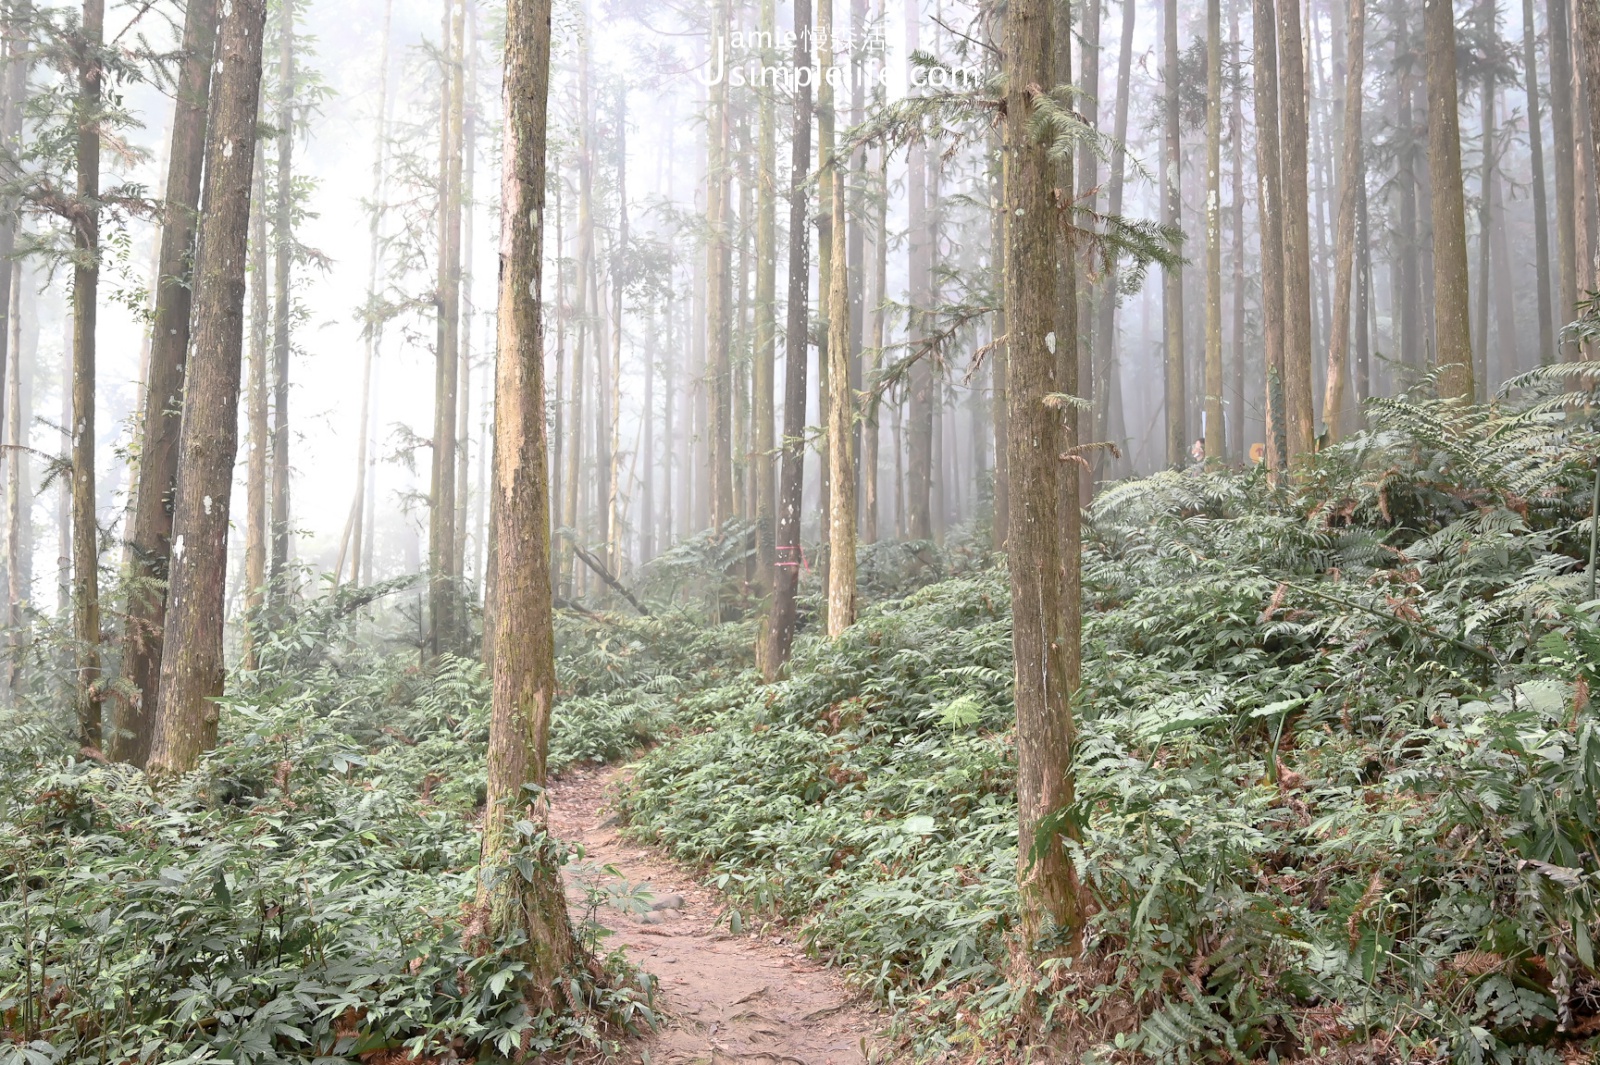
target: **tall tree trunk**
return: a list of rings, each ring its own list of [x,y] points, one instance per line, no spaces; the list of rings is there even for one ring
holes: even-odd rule
[[[210,77],[215,48],[218,7],[215,0],[193,0],[186,8],[182,59],[174,102],[151,341],[131,539],[127,636],[123,653],[123,675],[133,692],[117,701],[118,713],[108,752],[112,758],[141,766],[148,755],[157,696],[172,528],[171,493],[176,478],[179,415],[190,332],[191,289],[190,276],[205,151]]]
[[[1184,352],[1183,277],[1181,266],[1163,270],[1164,384],[1166,463],[1169,467],[1181,467],[1187,461],[1189,450]],[[1161,215],[1163,224],[1174,229],[1181,227],[1182,215],[1181,150],[1181,113],[1179,89],[1179,37],[1177,0],[1165,0],[1163,11],[1164,58],[1162,72],[1164,89],[1161,192]]]
[[[870,332],[863,376],[865,387],[861,414],[863,450],[861,461],[863,541],[874,544],[879,538],[879,523],[882,509],[879,492],[880,418],[882,399],[877,390],[881,371],[885,338],[888,232],[887,224],[889,151],[886,140],[879,140],[879,164],[874,209],[873,242],[874,274]],[[1000,497],[1001,479],[996,477],[996,507]]]
[[[1126,448],[1121,399],[1121,384],[1116,325],[1116,312],[1119,299],[1119,274],[1114,268],[1107,272],[1105,291],[1100,301],[1097,332],[1102,360],[1096,375],[1106,383],[1097,436],[1121,449]],[[1127,132],[1129,111],[1132,54],[1137,8],[1137,0],[1122,0],[1122,31],[1119,55],[1116,99],[1113,123],[1113,144],[1108,197],[1108,213],[1114,217],[1122,213],[1125,182]],[[1114,460],[1112,468],[1120,472],[1128,468],[1126,456]],[[997,464],[1001,452],[997,449]]]
[[[289,388],[291,285],[294,240],[292,228],[293,189],[292,182],[292,159],[295,94],[294,87],[294,22],[292,5],[279,8],[280,34],[276,193],[274,228],[274,353],[270,572],[272,601],[281,605],[288,597],[287,570],[291,548],[289,433]]]
[[[1557,237],[1558,282],[1555,321],[1562,329],[1575,318],[1578,298],[1576,229],[1575,146],[1576,128],[1572,87],[1572,56],[1568,0],[1548,0],[1547,10],[1552,132],[1556,194],[1555,229]],[[1575,361],[1578,353],[1575,341],[1563,332],[1557,338],[1559,361]]]
[[[201,217],[200,256],[195,272],[194,345],[184,393],[167,620],[150,768],[157,775],[186,772],[217,739],[218,705],[224,682],[223,639],[230,495],[237,444],[237,413],[242,359],[246,256],[261,74],[265,0],[230,0],[221,23],[212,131],[207,150],[204,207]]]
[[[820,521],[819,569],[824,588],[828,585],[831,530],[831,492],[832,484],[831,441],[826,432],[830,419],[830,355],[834,220],[831,189],[835,149],[835,96],[833,80],[828,73],[819,77],[816,94],[817,158],[817,263],[818,285],[817,321],[815,332],[817,348],[817,409],[823,433],[818,442],[819,458],[818,480]],[[832,59],[834,43],[831,0],[816,0],[815,11],[819,73],[834,71]],[[838,227],[839,239],[843,241],[845,227],[842,219]]]
[[[267,584],[268,467],[271,443],[268,413],[268,335],[271,326],[268,307],[268,253],[266,211],[266,161],[263,142],[257,139],[254,146],[253,183],[248,244],[251,311],[251,329],[247,391],[248,450],[246,480],[245,599],[243,667],[252,672],[260,665],[255,641]]]
[[[1427,58],[1429,166],[1433,227],[1435,355],[1440,396],[1471,402],[1474,397],[1464,194],[1460,155],[1454,20],[1450,0],[1424,0],[1424,21]]]
[[[1100,126],[1099,98],[1102,0],[1085,0],[1081,3],[1080,52],[1080,95],[1075,105],[1087,126],[1098,130]],[[1097,375],[1094,356],[1096,319],[1094,306],[1097,288],[1088,282],[1078,285],[1078,347],[1077,395],[1097,407],[1104,404],[1104,385]],[[1079,146],[1075,163],[1078,210],[1092,210],[1097,206],[1100,181],[1099,161],[1094,144],[1086,138]],[[1095,481],[1093,464],[1086,460],[1079,464],[1080,505],[1086,506],[1091,499]],[[1093,421],[1079,421],[1093,432]]]
[[[1337,441],[1354,427],[1355,417],[1348,400],[1348,377],[1352,282],[1355,266],[1358,198],[1365,176],[1362,167],[1362,148],[1365,17],[1365,0],[1346,0],[1348,7],[1347,53],[1349,57],[1345,89],[1343,143],[1338,206],[1335,261],[1335,286],[1331,316],[1328,367],[1323,410],[1329,441]]]
[[[31,396],[26,396],[31,383],[24,362],[21,295],[25,284],[24,271],[19,263],[12,273],[9,316],[9,360],[6,368],[6,471],[6,545],[8,604],[5,620],[7,631],[7,659],[3,674],[6,688],[15,693],[29,640],[29,623],[24,610],[32,598],[32,576],[28,532],[32,499],[24,453],[29,443],[28,425],[32,414]]]
[[[548,805],[544,797],[550,718],[556,693],[553,626],[541,313],[542,235],[546,179],[546,136],[551,0],[510,0],[507,11],[498,337],[496,385],[494,519],[498,526],[493,688],[482,868],[500,875],[480,878],[478,904],[488,920],[487,934],[498,942],[519,935],[524,997],[531,1005],[556,1006],[565,998],[559,981],[581,953],[569,924],[557,859],[545,829]],[[512,867],[512,857],[532,846],[541,850],[535,862]],[[518,828],[525,820],[536,826],[530,835]]]
[[[1576,0],[1578,42],[1577,51],[1579,79],[1583,87],[1586,105],[1583,109],[1588,121],[1588,128],[1580,132],[1592,167],[1585,189],[1591,220],[1595,214],[1595,157],[1600,151],[1600,82],[1600,7],[1595,0]],[[1585,265],[1586,287],[1592,289],[1600,284],[1600,244],[1594,244],[1595,235],[1590,233],[1591,246],[1585,250],[1589,258]],[[1589,358],[1595,358],[1591,344]]]
[[[1008,385],[1012,503],[1007,549],[1011,579],[1017,720],[1020,918],[1024,945],[1030,950],[1052,936],[1065,954],[1076,954],[1088,911],[1062,838],[1070,832],[1069,811],[1073,803],[1072,752],[1075,738],[1070,701],[1076,682],[1071,667],[1078,641],[1078,603],[1064,599],[1058,574],[1078,564],[1077,545],[1062,542],[1059,514],[1061,416],[1047,404],[1047,396],[1060,391],[1057,355],[1045,341],[1057,326],[1057,247],[1051,164],[1045,146],[1032,127],[1040,87],[1052,84],[1054,54],[1050,5],[1041,0],[1012,0],[1006,15],[1006,208],[1012,218],[1032,221],[1009,225],[1006,297],[1010,360]]]
[[[731,248],[729,236],[730,156],[730,120],[727,78],[723,78],[711,87],[707,198],[709,230],[707,270],[707,335],[711,382],[711,523],[718,531],[734,514],[732,424],[731,303]],[[731,18],[731,0],[716,0],[712,34],[713,47],[726,47]]]
[[[774,585],[775,543],[774,385],[776,330],[776,213],[777,191],[776,102],[774,86],[759,88],[758,119],[756,238],[757,249],[753,363],[754,419],[753,450],[757,556],[757,596],[764,598]],[[776,33],[775,0],[760,0],[760,26],[763,41],[762,62],[768,68],[776,66],[776,55],[770,43]]]
[[[1205,402],[1204,454],[1208,461],[1219,462],[1227,459],[1223,401],[1224,375],[1222,340],[1222,318],[1223,310],[1221,250],[1222,240],[1221,225],[1222,55],[1221,0],[1207,0],[1207,64],[1206,215]]]
[[[1300,7],[1302,0],[1278,0],[1279,35],[1277,43],[1280,77],[1278,91],[1281,122],[1283,281],[1283,379],[1284,413],[1288,461],[1292,464],[1314,451],[1315,413],[1313,404],[1311,294],[1309,228],[1307,89]]]
[[[470,488],[471,345],[471,328],[474,309],[471,287],[473,244],[476,118],[476,25],[471,0],[464,0],[456,83],[464,86],[455,105],[461,114],[457,150],[458,157],[455,202],[458,235],[452,282],[456,294],[458,323],[455,498],[454,529],[454,556],[451,569],[459,598],[466,593],[466,546],[469,538],[478,543],[480,530],[468,524]],[[458,641],[468,637],[464,607],[458,626]]]
[[[71,224],[74,246],[73,295],[74,369],[72,381],[72,481],[73,636],[76,645],[75,698],[80,743],[97,750],[102,742],[100,667],[99,532],[96,516],[95,469],[96,330],[99,245],[99,132],[103,71],[100,51],[103,45],[104,0],[84,0],[77,52],[76,153],[77,205]]]
[[[1548,365],[1555,357],[1555,312],[1550,294],[1550,214],[1544,182],[1544,123],[1539,116],[1539,72],[1538,33],[1533,21],[1533,0],[1522,0],[1522,60],[1528,104],[1528,156],[1533,174],[1533,263],[1539,287],[1539,364]]]
[[[831,257],[830,286],[827,296],[829,305],[827,441],[830,468],[828,598],[827,624],[829,637],[837,637],[854,623],[856,612],[856,573],[857,509],[854,450],[855,403],[850,380],[850,319],[846,222],[845,168],[840,159],[825,160],[823,173],[830,200]],[[835,70],[830,41],[825,47],[830,55],[821,68],[825,71]],[[833,0],[820,0],[819,13],[831,10]]]
[[[1473,333],[1476,340],[1474,356],[1474,376],[1480,391],[1489,388],[1489,332],[1491,289],[1492,180],[1497,152],[1495,146],[1495,87],[1494,64],[1500,60],[1499,43],[1496,27],[1497,13],[1495,0],[1482,0],[1479,7],[1480,32],[1485,43],[1488,63],[1482,77],[1480,102],[1481,138],[1481,158],[1478,215],[1478,273],[1479,289]]]
[[[381,231],[384,214],[386,140],[388,123],[390,46],[393,0],[385,0],[379,68],[379,97],[374,149],[369,227],[368,272],[366,298],[361,406],[358,426],[357,477],[352,514],[353,526],[351,580],[361,584],[368,488],[369,445],[371,418],[373,366],[381,345],[382,323],[378,308],[378,289],[381,265]]]
[[[459,350],[461,129],[463,0],[446,0],[441,29],[442,84],[439,177],[434,419],[430,500],[429,556],[429,650],[434,657],[456,649],[458,642],[457,602],[460,597],[454,571],[456,552],[456,451]]]
[[[805,424],[809,262],[806,180],[810,165],[811,96],[809,82],[797,85],[791,142],[789,244],[783,432],[776,552],[776,586],[766,626],[762,672],[769,681],[776,679],[789,660],[796,629],[796,595],[803,556],[800,542]],[[811,15],[809,0],[794,0],[794,70],[810,68]]]
[[[913,131],[908,153],[906,186],[908,199],[908,354],[914,354],[930,332],[932,250],[928,245],[930,228],[927,192],[929,168],[924,130]],[[906,502],[908,538],[925,541],[933,537],[932,501],[934,392],[931,363],[934,356],[930,352],[913,363],[908,375],[909,411]],[[905,15],[906,52],[908,56],[920,48],[921,0],[906,0]]]
[[[1285,326],[1283,232],[1284,203],[1281,165],[1275,0],[1254,0],[1253,17],[1255,78],[1254,87],[1257,140],[1258,196],[1262,299],[1262,317],[1266,403],[1265,434],[1268,467],[1280,470],[1286,468],[1289,460],[1284,391]]]
[[[1548,364],[1556,358],[1555,320],[1552,293],[1549,240],[1549,222],[1537,51],[1534,0],[1523,0],[1523,53],[1531,174],[1537,291],[1539,314],[1539,356],[1541,364]]]
[[[1397,345],[1408,388],[1420,376],[1423,367],[1419,269],[1419,233],[1415,142],[1417,134],[1413,118],[1413,56],[1407,14],[1412,0],[1393,0],[1390,17],[1394,27],[1394,99],[1398,146],[1395,181],[1398,200],[1398,260],[1395,264],[1396,276],[1395,312],[1399,319]]]
[[[1231,161],[1232,303],[1230,435],[1229,454],[1236,463],[1247,463],[1245,425],[1246,397],[1246,318],[1245,301],[1246,291],[1244,210],[1245,184],[1243,141],[1243,91],[1240,77],[1235,82],[1231,95],[1229,127]],[[1229,0],[1230,47],[1233,64],[1240,68],[1240,48],[1239,8],[1245,0]]]

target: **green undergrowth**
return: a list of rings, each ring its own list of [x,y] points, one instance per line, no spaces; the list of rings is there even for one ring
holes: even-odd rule
[[[803,640],[788,680],[765,688],[746,675],[700,698],[688,732],[642,760],[626,806],[634,831],[703,868],[741,900],[737,921],[780,915],[896,1014],[905,1056],[1024,1061],[1044,1047],[1118,1061],[1423,1060],[1556,1062],[1600,1029],[1600,982],[1596,962],[1600,722],[1588,696],[1600,663],[1599,603],[1585,602],[1596,433],[1556,401],[1497,410],[1388,402],[1370,410],[1371,432],[1324,452],[1290,492],[1259,473],[1171,473],[1110,488],[1086,522],[1084,688],[1077,707],[1078,874],[1096,904],[1083,957],[1040,973],[1015,967],[1015,762],[1007,583],[999,567],[945,581],[871,608],[839,641]]]
[[[359,637],[359,604],[377,598],[370,591],[319,596],[258,637],[259,670],[231,676],[220,744],[194,773],[157,794],[139,771],[74,754],[64,719],[30,710],[0,719],[0,1062],[264,1062],[488,1059],[524,1051],[589,1061],[654,1023],[652,982],[604,947],[605,929],[583,921],[577,932],[596,957],[561,988],[569,1009],[529,1012],[518,993],[513,942],[472,942],[479,851],[477,823],[486,787],[489,687],[482,664],[450,657],[424,670],[414,654]],[[683,693],[718,687],[744,667],[752,637],[749,625],[708,626],[669,616],[656,619],[574,614],[559,622],[561,698],[553,725],[551,771],[625,757],[669,728]]]

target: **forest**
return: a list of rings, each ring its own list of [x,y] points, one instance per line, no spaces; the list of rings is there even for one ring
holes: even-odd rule
[[[111,0],[0,0],[0,994],[0,1065],[543,1062],[705,1065],[1567,1064],[1600,1061],[1600,98],[1600,0]]]

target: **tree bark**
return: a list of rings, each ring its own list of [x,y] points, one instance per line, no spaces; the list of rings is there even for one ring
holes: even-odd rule
[[[237,443],[237,414],[242,356],[246,259],[265,14],[265,0],[231,0],[221,23],[212,131],[207,150],[204,208],[201,218],[200,255],[195,274],[194,348],[187,372],[174,509],[174,534],[167,618],[154,738],[148,766],[157,776],[185,772],[217,741],[218,698],[224,683],[223,638],[230,494]]]
[[[1346,77],[1343,139],[1335,255],[1335,283],[1330,328],[1328,366],[1323,411],[1329,441],[1336,441],[1353,428],[1355,419],[1348,397],[1348,375],[1350,339],[1352,281],[1354,272],[1358,198],[1365,175],[1362,168],[1362,146],[1365,14],[1365,0],[1346,0],[1348,7],[1347,51],[1349,60]]]
[[[206,140],[208,102],[216,36],[217,8],[216,0],[193,0],[186,8],[182,60],[175,97],[146,389],[131,541],[128,612],[123,672],[134,693],[118,699],[118,720],[107,751],[113,759],[141,766],[148,755],[157,696],[172,528],[171,495],[176,476],[180,407],[190,331],[191,292],[190,277]]]
[[[711,378],[711,523],[718,531],[734,516],[731,331],[731,248],[729,239],[730,153],[729,140],[730,122],[727,78],[712,86],[708,136],[707,205],[709,229],[707,269],[707,325],[708,359]],[[731,17],[731,0],[716,0],[712,34],[713,48],[726,47]]]
[[[809,263],[806,181],[810,163],[811,95],[809,82],[797,86],[791,143],[791,174],[783,435],[776,554],[775,591],[767,622],[761,668],[768,682],[776,679],[789,660],[796,629],[796,595],[802,561],[800,538],[804,451]],[[810,67],[810,0],[794,0],[794,70]]]
[[[265,600],[267,580],[268,470],[271,434],[268,416],[268,336],[270,325],[268,306],[268,254],[266,212],[266,162],[263,142],[257,140],[254,148],[253,185],[248,252],[250,263],[251,334],[247,391],[248,448],[246,482],[245,599],[243,668],[253,672],[259,665],[254,636]]]
[[[775,88],[768,86],[759,90],[758,123],[756,238],[757,248],[753,364],[754,420],[753,460],[757,549],[757,596],[764,598],[774,585],[775,541],[774,385],[776,330],[776,237],[777,165]],[[760,0],[760,26],[763,42],[770,42],[776,32],[775,0]],[[776,66],[776,55],[770,45],[763,48],[762,63],[770,68]]]
[[[1114,268],[1107,271],[1105,290],[1099,305],[1099,321],[1096,332],[1101,353],[1097,376],[1105,382],[1103,402],[1099,406],[1098,438],[1116,445],[1120,449],[1126,448],[1122,406],[1116,315],[1120,287],[1118,271]],[[1125,182],[1127,130],[1128,126],[1132,56],[1137,7],[1136,0],[1122,0],[1122,32],[1119,55],[1116,99],[1113,123],[1113,145],[1108,194],[1108,213],[1114,217],[1122,213]],[[1125,453],[1122,458],[1112,458],[1110,469],[1120,472],[1129,468]],[[1001,453],[997,449],[997,463]]]
[[[1236,82],[1232,94],[1229,124],[1231,160],[1232,302],[1230,440],[1229,452],[1234,463],[1247,463],[1245,426],[1246,394],[1246,320],[1245,299],[1246,291],[1244,210],[1245,186],[1243,139],[1243,87]],[[1236,67],[1240,65],[1240,49],[1239,8],[1244,0],[1230,0],[1229,8],[1231,53]]]
[[[1280,77],[1278,92],[1281,122],[1283,281],[1283,379],[1284,417],[1288,462],[1293,465],[1315,450],[1315,413],[1313,404],[1311,294],[1309,228],[1307,91],[1300,0],[1278,0],[1279,34],[1277,43]]]
[[[1063,598],[1062,568],[1077,566],[1076,545],[1062,542],[1059,518],[1061,419],[1046,398],[1060,390],[1057,354],[1046,341],[1057,325],[1057,213],[1052,194],[1053,168],[1044,145],[1031,127],[1039,96],[1052,81],[1054,55],[1051,6],[1043,0],[1012,0],[1006,15],[1006,206],[1009,217],[1006,297],[1009,341],[1009,466],[1013,496],[1007,545],[1013,610],[1018,769],[1020,926],[1029,952],[1046,944],[1059,945],[1059,953],[1076,954],[1088,912],[1062,839],[1070,831],[1069,812],[1074,801],[1071,763],[1074,735],[1070,701],[1073,685],[1068,666],[1078,637],[1078,603]]]
[[[1572,56],[1568,0],[1548,0],[1547,10],[1552,132],[1556,192],[1555,229],[1557,238],[1558,282],[1555,322],[1562,332],[1557,335],[1558,361],[1575,361],[1578,355],[1576,342],[1563,331],[1575,316],[1578,298],[1576,229],[1575,146],[1576,128],[1572,87]]]
[[[1181,266],[1163,270],[1164,384],[1166,462],[1169,467],[1181,467],[1189,459],[1189,440],[1187,424],[1186,375],[1184,360],[1183,276]],[[1177,0],[1165,0],[1163,11],[1164,60],[1162,70],[1164,89],[1164,121],[1161,188],[1162,223],[1177,230],[1182,224],[1181,140],[1181,114],[1179,90],[1179,37]]]
[[[273,397],[270,582],[272,603],[282,606],[289,594],[287,572],[291,547],[289,435],[289,387],[291,288],[294,237],[292,227],[293,188],[292,183],[294,102],[294,22],[292,5],[279,8],[280,28],[276,185],[274,228],[274,292]]]
[[[930,353],[917,360],[908,371],[908,439],[906,499],[907,536],[913,540],[931,540],[934,534],[932,513],[934,393]],[[924,130],[913,131],[908,153],[906,186],[908,201],[908,339],[911,351],[926,340],[929,330],[932,280],[929,215],[927,193],[929,167]],[[905,11],[906,52],[908,56],[920,48],[921,0],[907,0]]]
[[[1552,295],[1549,238],[1549,222],[1537,51],[1534,0],[1523,0],[1523,52],[1532,192],[1538,306],[1539,356],[1541,364],[1547,365],[1556,358],[1555,322]]]
[[[1222,462],[1227,460],[1223,397],[1224,379],[1222,340],[1221,181],[1222,99],[1222,62],[1221,0],[1207,0],[1206,216],[1205,401],[1204,455],[1209,462]]]
[[[1262,318],[1266,411],[1265,428],[1267,465],[1274,469],[1285,469],[1289,460],[1284,391],[1285,310],[1284,303],[1283,218],[1284,212],[1280,144],[1275,0],[1254,0],[1253,17],[1255,78],[1254,87],[1257,142],[1258,198],[1262,299]]]
[[[837,158],[826,163],[824,169],[830,196],[832,266],[828,296],[829,310],[827,439],[831,483],[829,497],[828,635],[834,639],[854,623],[856,612],[856,571],[857,511],[854,451],[854,430],[856,405],[850,383],[850,327],[844,168]],[[833,0],[820,0],[822,11],[832,7]]]
[[[1440,397],[1472,402],[1474,393],[1464,194],[1460,155],[1454,20],[1450,0],[1424,0],[1424,19],[1427,60],[1429,165],[1433,228],[1435,352]]]
[[[99,129],[103,73],[100,51],[103,45],[104,0],[84,0],[77,52],[78,93],[75,119],[77,127],[76,149],[77,205],[71,224],[75,257],[72,292],[74,352],[72,387],[72,478],[73,635],[76,647],[75,696],[79,738],[84,747],[99,749],[102,741],[100,669],[99,532],[96,516],[95,469],[96,326],[99,246]]]
[[[429,650],[434,657],[458,648],[457,603],[460,597],[454,571],[458,530],[455,525],[456,495],[457,398],[459,365],[461,118],[461,41],[464,12],[464,0],[447,0],[442,21],[442,76],[436,300],[435,400],[430,496],[429,559]]]
[[[559,979],[575,964],[580,952],[570,925],[553,843],[546,826],[548,804],[544,794],[550,717],[556,695],[542,340],[542,244],[546,179],[546,140],[551,0],[509,0],[504,81],[504,122],[494,477],[497,560],[493,688],[485,826],[478,905],[488,918],[488,933],[497,940],[522,935],[523,992],[530,1006],[556,1007],[565,998]]]
[[[1483,0],[1479,7],[1480,32],[1489,49],[1487,70],[1483,73],[1479,108],[1481,125],[1481,159],[1479,181],[1478,226],[1478,296],[1472,333],[1476,341],[1474,355],[1474,376],[1480,390],[1490,388],[1489,357],[1489,329],[1491,293],[1492,200],[1491,188],[1497,151],[1495,147],[1495,87],[1494,65],[1500,58],[1496,25],[1497,13],[1495,0]]]

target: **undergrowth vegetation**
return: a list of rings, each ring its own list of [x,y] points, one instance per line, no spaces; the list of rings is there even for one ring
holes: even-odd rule
[[[1015,932],[1017,847],[1009,579],[978,526],[936,543],[874,544],[861,553],[862,620],[832,643],[815,634],[821,584],[810,567],[802,578],[803,636],[786,680],[766,686],[755,671],[748,529],[684,540],[641,577],[639,606],[580,601],[558,612],[559,701],[551,744],[551,771],[642,756],[623,804],[633,833],[658,842],[731,894],[730,931],[780,917],[893,1013],[894,1060],[1041,1061],[1045,1052],[1105,1061],[1567,1061],[1600,1036],[1600,720],[1589,696],[1600,668],[1600,622],[1589,570],[1597,431],[1559,395],[1495,409],[1376,401],[1365,434],[1325,451],[1289,485],[1258,472],[1175,471],[1105,489],[1084,522],[1084,684],[1078,700],[1073,855],[1096,904],[1082,957],[1027,967]],[[316,596],[256,634],[260,669],[231,676],[221,745],[176,786],[155,791],[139,772],[76,751],[38,692],[0,726],[0,1062],[386,1060],[383,1054],[450,1060],[518,1051],[598,1055],[655,1021],[654,985],[604,946],[604,928],[579,922],[596,960],[564,993],[579,1009],[531,1014],[515,993],[513,944],[484,942],[473,909],[489,717],[486,670],[453,657],[426,667],[382,621],[383,599],[404,583]]]
[[[764,688],[747,676],[698,701],[697,730],[644,759],[627,804],[635,831],[705,869],[743,901],[740,917],[782,915],[900,1016],[906,1054],[1006,1061],[1040,1042],[1117,1060],[1268,1060],[1314,1055],[1345,1060],[1552,1061],[1600,1031],[1600,985],[1596,962],[1600,725],[1588,695],[1600,662],[1600,626],[1586,576],[1597,435],[1558,398],[1513,409],[1378,403],[1369,432],[1325,452],[1290,491],[1260,473],[1174,472],[1106,490],[1086,521],[1084,689],[1079,701],[1077,867],[1098,905],[1083,957],[1036,972],[1013,965],[1016,851],[1008,583],[998,565],[879,604],[839,641],[804,644],[787,681]]]

